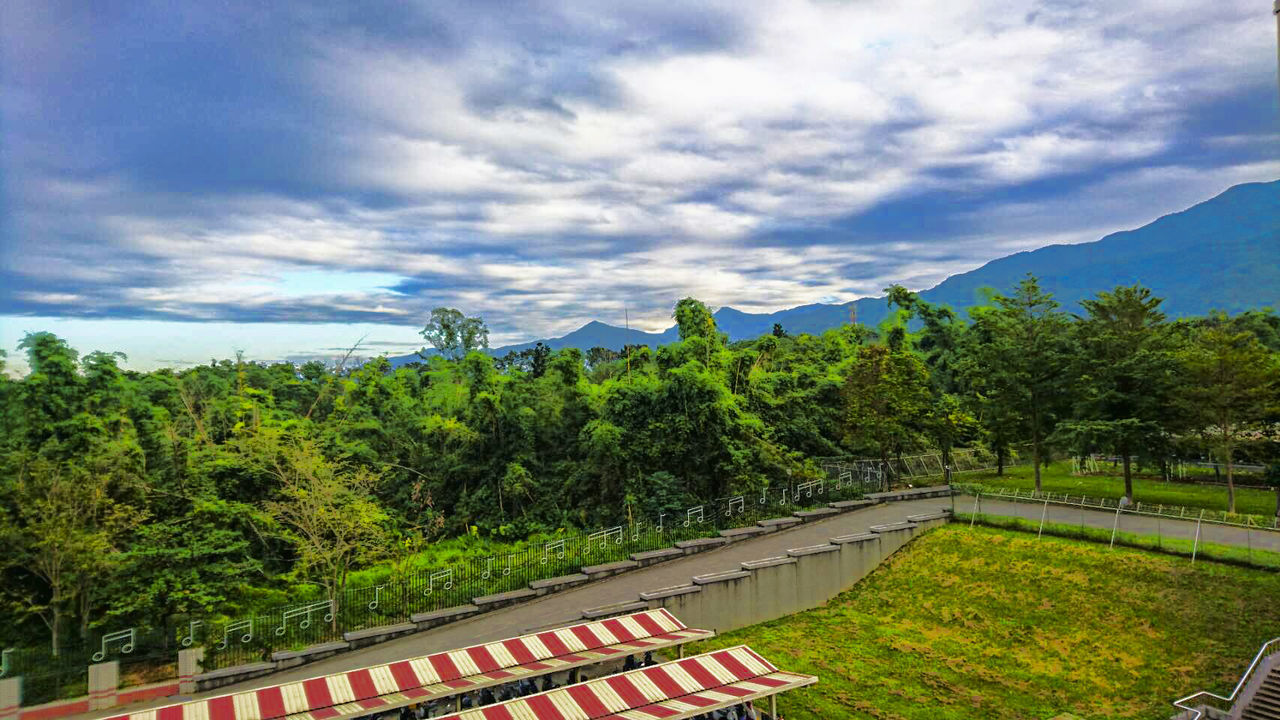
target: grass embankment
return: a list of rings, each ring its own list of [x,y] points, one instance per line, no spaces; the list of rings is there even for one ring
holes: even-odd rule
[[[1228,510],[1226,486],[1161,481],[1158,477],[1135,475],[1133,479],[1135,500],[1145,503],[1183,506],[1221,511]],[[1107,472],[1080,476],[1072,475],[1070,462],[1059,462],[1042,469],[1042,489],[1049,492],[1085,495],[1092,497],[1119,498],[1124,494],[1123,478],[1118,469],[1113,473],[1108,465],[1101,465]],[[1034,489],[1034,469],[1029,466],[1007,467],[1003,476],[998,476],[994,473],[965,473],[956,478],[957,482],[972,483],[1025,490]],[[1238,487],[1236,491],[1236,512],[1271,517],[1276,514],[1276,495],[1273,491]]]
[[[783,696],[778,710],[787,720],[849,718],[1002,718],[1048,718],[1067,711],[1088,718],[1169,718],[1171,700],[1199,688],[1228,690],[1262,643],[1280,633],[1280,574],[1209,563],[1191,564],[1184,559],[1075,541],[993,529],[951,525],[919,538],[853,589],[818,609],[726,634],[695,648],[699,652],[740,643],[748,644],[784,669],[819,675],[819,685]]]

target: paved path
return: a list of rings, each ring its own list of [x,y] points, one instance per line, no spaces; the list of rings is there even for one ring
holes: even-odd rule
[[[864,531],[870,526],[901,521],[908,516],[951,508],[949,497],[884,503],[727,545],[720,548],[633,571],[457,622],[355,651],[194,696],[198,698],[225,694],[360,668],[501,639],[552,626],[580,622],[583,609],[637,600],[639,592],[688,583],[694,575],[738,568],[740,562],[782,555],[789,549],[824,543],[832,537]],[[175,702],[178,698],[170,698],[163,701],[128,706],[128,713]],[[83,718],[101,718],[120,714],[121,708],[79,716]]]
[[[1280,552],[1280,531],[1260,529],[1248,529],[1211,523],[1202,523],[1200,531],[1200,542]],[[1127,513],[1119,515],[1119,532],[1181,539],[1192,541],[1196,536],[1196,521]],[[1076,506],[1049,503],[1045,522],[1111,530],[1116,520],[1116,511],[1086,509]],[[1044,503],[997,500],[982,497],[979,511],[988,514],[1019,517],[1038,523],[1044,510]],[[973,496],[956,496],[954,509],[959,513],[973,512]]]

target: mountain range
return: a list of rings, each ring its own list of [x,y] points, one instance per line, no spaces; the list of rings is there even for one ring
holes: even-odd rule
[[[961,311],[985,301],[984,287],[1007,293],[1029,272],[1069,311],[1079,310],[1079,301],[1120,285],[1142,284],[1164,299],[1162,310],[1171,317],[1200,315],[1216,309],[1230,313],[1280,305],[1280,182],[1242,184],[1180,212],[1169,214],[1137,229],[1116,232],[1090,243],[1048,246],[999,258],[971,271],[954,275],[919,294],[927,301]],[[852,312],[862,324],[875,325],[889,312],[884,297],[862,299],[842,304],[810,304],[771,313],[749,313],[723,306],[715,312],[716,325],[733,340],[748,339],[770,332],[776,322],[790,333],[819,333],[849,321]],[[660,333],[649,333],[592,321],[566,335],[492,349],[494,356],[530,348],[540,342],[554,349],[604,347],[618,350],[626,344],[660,345],[678,339],[675,325]],[[413,355],[389,358],[396,365],[418,359]]]

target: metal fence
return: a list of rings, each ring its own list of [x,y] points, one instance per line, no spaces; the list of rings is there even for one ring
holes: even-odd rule
[[[946,456],[940,452],[891,457],[886,461],[852,457],[817,458],[817,461],[829,477],[837,477],[845,473],[862,478],[869,486],[879,479],[880,485],[879,490],[890,490],[894,485],[913,480],[946,476],[949,470],[952,477],[964,473],[992,471],[996,469],[998,458],[993,452],[983,448],[969,449],[954,449]],[[1005,459],[1005,467],[1030,463],[1030,453],[1014,448]]]
[[[1280,518],[1228,513],[1199,508],[1140,502],[1125,506],[1117,499],[953,483],[953,502],[957,517],[992,524],[1001,524],[1037,532],[1081,538],[1184,555],[1193,559],[1205,558],[1257,566],[1280,568]]]

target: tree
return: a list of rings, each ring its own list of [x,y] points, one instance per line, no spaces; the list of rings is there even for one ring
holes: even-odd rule
[[[1056,421],[1066,378],[1068,320],[1050,293],[1042,291],[1035,276],[1028,274],[1011,296],[995,295],[995,307],[978,311],[974,322],[985,341],[976,348],[978,372],[990,372],[991,382],[986,385],[986,401],[995,406],[990,415],[1006,423],[1013,417],[1031,442],[1033,458],[1036,490],[1041,490],[1041,465],[1046,458],[1045,449],[1046,441]]]
[[[1121,457],[1126,497],[1133,501],[1131,457],[1139,451],[1146,452],[1161,441],[1166,423],[1172,422],[1172,393],[1176,377],[1171,333],[1159,308],[1162,299],[1153,296],[1148,289],[1135,285],[1118,287],[1081,303],[1088,314],[1076,324],[1075,374],[1077,381],[1073,421],[1065,423],[1059,435],[1080,447],[1101,445]]]
[[[903,350],[894,350],[884,345],[870,345],[859,349],[856,360],[849,369],[844,385],[846,432],[854,442],[873,447],[887,464],[890,454],[898,454],[913,441],[918,423],[927,411],[929,404],[928,374],[922,362],[912,354]]]
[[[439,307],[432,310],[429,321],[419,333],[445,357],[456,360],[475,350],[488,347],[488,330],[482,318],[466,316],[456,309]]]
[[[1179,355],[1185,379],[1179,395],[1184,406],[1216,449],[1218,458],[1226,467],[1229,512],[1235,512],[1235,496],[1233,465],[1236,450],[1246,430],[1261,423],[1276,400],[1279,371],[1275,357],[1249,332],[1234,332],[1223,326],[1210,326],[1197,333]]]
[[[266,509],[285,530],[285,537],[297,553],[296,570],[300,576],[314,578],[323,588],[332,605],[335,621],[350,572],[361,564],[369,562],[384,554],[388,545],[388,516],[371,495],[381,478],[363,466],[348,468],[325,457],[313,441],[265,438],[260,446],[270,471],[278,483],[278,499],[265,504]]]
[[[139,510],[113,501],[110,495],[107,478],[85,470],[71,463],[36,459],[20,468],[11,497],[13,503],[0,534],[9,550],[6,557],[11,566],[37,577],[46,590],[46,595],[19,599],[25,611],[39,616],[49,629],[51,653],[58,656],[65,631],[63,621],[72,613],[78,590],[84,587],[86,579],[106,583],[106,575],[120,557],[120,540],[123,534],[146,517]]]

